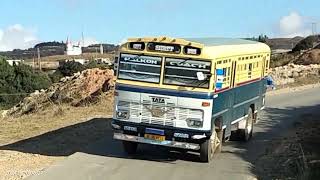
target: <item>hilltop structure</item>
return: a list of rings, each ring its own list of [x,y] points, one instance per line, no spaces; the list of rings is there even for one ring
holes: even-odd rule
[[[67,38],[66,45],[66,55],[81,55],[82,53],[82,46],[81,46],[79,41],[77,45],[76,45],[71,42],[72,41],[68,39],[70,38]]]

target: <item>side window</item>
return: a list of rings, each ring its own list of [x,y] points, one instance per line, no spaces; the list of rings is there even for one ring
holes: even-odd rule
[[[251,63],[249,64],[248,65],[248,78],[251,79],[252,75],[252,71],[253,67],[251,66],[254,64]]]
[[[113,68],[114,72],[114,76],[117,76],[118,66],[119,57],[117,56],[116,55],[114,62],[114,67]]]
[[[231,69],[232,63],[231,59],[226,59],[228,60],[221,60],[217,61],[216,68],[216,80],[215,89],[218,90],[222,88],[225,88],[230,87],[231,83]],[[218,63],[221,62],[221,64]]]
[[[223,75],[226,76],[227,74],[227,68],[223,68]]]

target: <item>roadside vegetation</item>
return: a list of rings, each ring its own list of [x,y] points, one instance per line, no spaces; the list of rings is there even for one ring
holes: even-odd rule
[[[73,61],[69,61],[65,63],[56,70],[53,74],[49,74],[36,70],[31,67],[27,65],[22,64],[16,65],[11,66],[5,59],[5,57],[0,57],[0,109],[6,109],[10,108],[19,102],[24,98],[37,90],[46,89],[53,83],[58,83],[62,77],[71,76],[75,73],[80,72],[87,69],[97,68],[104,69],[108,69],[113,68],[105,64],[99,64],[93,61],[86,65],[83,65],[77,62]]]
[[[45,73],[38,71],[34,70],[29,66],[21,64],[22,65],[15,65],[11,66],[6,62],[4,57],[0,57],[0,109],[7,108],[17,103],[24,97],[29,93],[36,91],[34,90],[44,89],[48,88],[51,84],[51,80]]]

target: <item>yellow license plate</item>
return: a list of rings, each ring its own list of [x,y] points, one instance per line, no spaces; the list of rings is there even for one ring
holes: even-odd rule
[[[165,136],[156,135],[150,134],[146,134],[143,136],[147,139],[150,139],[158,141],[165,141]]]

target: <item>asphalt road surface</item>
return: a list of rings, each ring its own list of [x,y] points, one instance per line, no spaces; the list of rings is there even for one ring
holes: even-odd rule
[[[247,143],[231,141],[225,143],[221,154],[216,155],[213,162],[209,164],[199,162],[198,155],[190,153],[182,153],[173,151],[166,148],[155,146],[143,145],[139,147],[138,155],[133,157],[129,157],[123,152],[121,143],[112,139],[112,133],[110,127],[106,127],[107,135],[96,141],[89,144],[86,152],[78,152],[70,156],[66,159],[49,168],[39,175],[28,178],[34,180],[60,180],[64,179],[73,180],[99,180],[103,179],[112,180],[125,180],[129,179],[150,180],[176,180],[180,179],[187,180],[224,179],[228,180],[247,179],[255,179],[264,172],[254,165],[256,161],[268,148],[268,143],[273,140],[281,137],[292,124],[304,113],[311,113],[319,110],[320,98],[320,87],[289,93],[274,95],[267,97],[267,105],[261,117],[261,120],[254,126],[254,136],[252,140]]]

